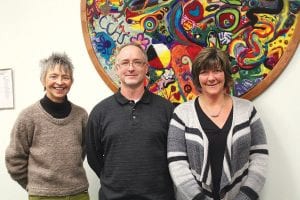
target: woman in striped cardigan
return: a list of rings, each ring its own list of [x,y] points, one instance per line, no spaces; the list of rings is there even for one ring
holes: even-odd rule
[[[226,54],[217,48],[205,48],[199,54],[193,63],[192,68],[193,81],[199,92],[199,96],[195,99],[184,103],[176,107],[170,125],[168,137],[168,155],[169,169],[174,183],[176,187],[177,199],[188,200],[251,200],[259,198],[259,194],[265,182],[266,171],[268,162],[268,150],[265,132],[260,118],[254,106],[250,101],[240,98],[228,95],[229,88],[233,82],[230,71],[231,67],[230,62]]]

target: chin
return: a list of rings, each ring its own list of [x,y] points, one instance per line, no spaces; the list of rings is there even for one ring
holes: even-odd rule
[[[223,92],[219,91],[213,91],[215,92],[210,91],[206,91],[205,93],[210,96],[217,96],[221,94],[223,94]]]
[[[58,94],[60,95],[56,95],[55,98],[60,99],[64,99],[66,95],[67,94]]]
[[[143,84],[143,82],[137,81],[125,81],[125,84],[129,86],[138,86],[142,84]]]

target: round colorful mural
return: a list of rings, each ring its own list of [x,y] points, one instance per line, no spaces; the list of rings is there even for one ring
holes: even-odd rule
[[[115,92],[119,86],[119,81],[113,68],[115,50],[124,43],[137,42],[141,44],[147,52],[150,66],[148,78],[145,82],[147,88],[152,92],[164,97],[174,103],[182,103],[197,96],[197,92],[192,83],[191,70],[191,64],[196,55],[205,47],[214,46],[227,52],[232,64],[232,76],[234,80],[234,84],[230,91],[232,95],[249,99],[253,99],[267,88],[286,66],[294,53],[299,44],[300,32],[299,16],[300,0],[218,0],[209,0],[205,1],[197,0],[110,0],[81,0],[81,18],[84,37],[88,52],[98,72],[110,88]]]

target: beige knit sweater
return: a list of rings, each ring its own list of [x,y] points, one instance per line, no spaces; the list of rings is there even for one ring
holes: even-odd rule
[[[71,112],[68,117],[61,119],[54,118],[43,109],[39,102],[37,102],[21,112],[15,123],[11,133],[11,140],[6,152],[5,158],[8,171],[12,178],[28,191],[29,195],[52,196],[61,196],[75,194],[84,191],[88,189],[88,183],[85,171],[83,167],[83,162],[85,154],[85,143],[84,139],[87,116],[87,112],[82,108],[73,104]]]

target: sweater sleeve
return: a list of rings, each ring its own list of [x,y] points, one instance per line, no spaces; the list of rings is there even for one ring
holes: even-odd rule
[[[11,138],[10,143],[6,150],[5,155],[5,159],[6,165],[8,172],[12,178],[12,179],[16,181],[25,189],[26,189],[28,178],[27,176],[28,168],[29,147],[30,149],[34,128],[30,121],[30,118],[21,113],[15,123],[13,128],[11,132]]]
[[[81,142],[82,150],[82,160],[84,160],[86,155],[86,133],[87,121],[88,115],[86,112],[83,118],[82,125],[82,144]]]
[[[253,200],[258,199],[260,193],[263,187],[265,182],[268,163],[268,151],[266,135],[264,129],[263,125],[261,121],[255,108],[253,107],[251,114],[250,120],[251,138],[251,145],[249,161],[248,175],[246,180],[242,186],[239,193],[234,200]]]
[[[100,137],[101,127],[97,119],[96,121],[95,116],[93,111],[89,117],[87,124],[85,142],[86,140],[86,146],[87,160],[89,165],[99,178],[100,178],[100,174],[102,170],[103,166],[103,147],[102,149],[101,144]]]
[[[205,196],[201,189],[191,171],[189,165],[187,154],[185,138],[185,126],[176,113],[176,108],[170,124],[168,135],[168,158],[169,168],[170,174],[176,187],[177,194],[177,198],[187,200],[202,200],[211,199]]]

